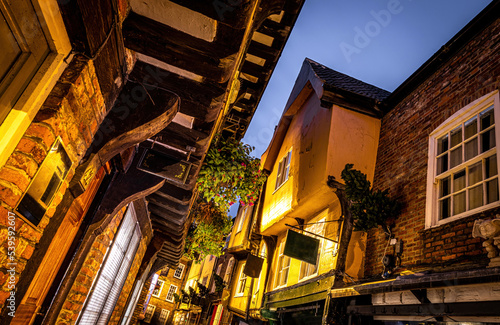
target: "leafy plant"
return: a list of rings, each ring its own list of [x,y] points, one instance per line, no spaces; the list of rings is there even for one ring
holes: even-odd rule
[[[194,220],[187,234],[185,244],[185,255],[189,258],[196,261],[201,260],[208,255],[220,256],[222,253],[222,249],[225,243],[225,239],[231,230],[232,222],[230,218],[225,211],[220,210],[213,201],[209,202],[198,200],[193,206],[191,212],[194,216]]]
[[[239,201],[243,205],[253,205],[257,198],[261,187],[267,177],[259,170],[260,160],[249,155],[253,149],[252,147],[234,139],[223,139],[221,138],[210,147],[198,177],[197,188],[202,197],[209,202],[213,202],[223,211],[229,210],[230,206]]]
[[[215,292],[222,292],[225,287],[226,289],[226,286],[225,282],[224,282],[222,277],[216,274],[214,274],[215,290]]]
[[[401,207],[401,203],[398,201],[389,197],[388,190],[381,191],[372,189],[370,183],[367,179],[365,174],[353,168],[353,164],[346,164],[341,176],[345,183],[345,192],[347,199],[351,201],[350,210],[354,220],[354,229],[364,231],[380,226],[383,228],[386,233],[390,234],[390,228],[387,224],[388,220],[394,218],[400,213]]]

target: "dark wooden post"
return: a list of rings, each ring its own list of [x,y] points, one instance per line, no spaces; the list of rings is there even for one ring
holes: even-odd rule
[[[345,192],[345,185],[335,180],[335,177],[331,176],[328,176],[327,185],[332,188],[339,200],[341,207],[342,214],[343,218],[343,222],[341,236],[339,242],[339,247],[337,259],[337,263],[335,269],[336,270],[335,275],[334,286],[337,286],[343,282],[346,261],[348,248],[350,240],[352,235],[353,227],[353,219],[350,211],[351,203],[346,197]]]

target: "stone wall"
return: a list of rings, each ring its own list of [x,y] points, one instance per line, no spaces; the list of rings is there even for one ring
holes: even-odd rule
[[[425,230],[425,214],[429,134],[454,113],[475,100],[499,88],[500,82],[500,20],[498,20],[478,35],[437,71],[423,82],[383,118],[375,174],[374,187],[380,189],[389,189],[390,194],[400,199],[404,204],[404,209],[396,221],[394,232],[395,237],[404,241],[404,249],[402,257],[402,266],[415,270],[432,266],[456,266],[473,261],[483,263],[485,259],[480,240],[471,238],[471,221],[474,217],[463,219],[435,229]],[[381,230],[369,231],[366,256],[366,276],[381,274],[383,268],[381,261],[388,240]],[[485,217],[495,212],[489,211],[481,216]],[[389,247],[386,253],[393,253],[393,247]]]
[[[17,282],[27,262],[37,248],[37,244],[43,236],[45,230],[61,201],[74,174],[74,170],[90,145],[91,141],[106,113],[106,109],[92,61],[75,57],[65,71],[36,115],[14,151],[4,166],[0,166],[0,307],[2,309],[10,293],[7,271],[10,267],[7,260],[9,215],[15,209],[57,137],[61,137],[63,143],[72,161],[73,165],[68,175],[56,194],[42,220],[36,228],[26,222],[23,218],[16,216],[15,221],[16,273],[15,277]]]

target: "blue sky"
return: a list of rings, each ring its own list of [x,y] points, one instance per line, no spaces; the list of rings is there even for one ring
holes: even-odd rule
[[[393,91],[485,7],[492,1],[488,0],[325,0],[306,0],[302,10],[245,136],[243,141],[257,148],[251,153],[259,158],[267,147],[305,57],[310,58],[328,67],[389,91]]]

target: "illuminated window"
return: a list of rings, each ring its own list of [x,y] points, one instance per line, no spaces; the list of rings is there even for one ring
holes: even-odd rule
[[[230,277],[235,260],[232,256],[228,263],[225,273],[224,277],[224,281],[225,283],[229,283]]]
[[[157,297],[159,297],[161,293],[164,283],[164,281],[159,279],[158,278],[156,286],[152,294],[152,296]]]
[[[281,160],[279,163],[277,176],[275,190],[277,189],[288,180],[291,159],[291,155],[292,151],[290,150]]]
[[[261,272],[258,279],[257,284],[254,288],[254,293],[253,293],[255,296],[258,292],[260,287],[261,282],[261,278],[262,278],[264,273],[262,270]],[[260,252],[260,257],[265,259],[267,254],[267,247],[265,243],[263,243]]]
[[[246,205],[245,207],[240,210],[240,215],[238,223],[238,227],[236,233],[238,233],[242,230],[244,222],[245,222],[247,212],[248,208]]]
[[[284,255],[284,251],[285,241],[284,239],[280,244],[279,248],[278,265],[278,271],[275,284],[275,287],[279,287],[286,286],[288,278],[288,276],[290,265],[291,258],[288,256]]]
[[[145,314],[144,322],[149,324],[154,314],[156,307],[156,306],[149,304],[147,307]]]
[[[71,51],[71,45],[67,36],[63,20],[56,0],[24,0],[8,1],[0,0],[0,7],[0,160],[1,167],[13,151],[39,109],[53,87],[53,83],[58,79],[67,64],[63,61]]]
[[[430,134],[429,151],[429,161],[427,194],[426,227],[438,225],[489,209],[499,205],[498,164],[498,156],[496,147],[497,137],[496,126],[500,117],[498,91],[485,96],[463,108],[452,116]]]
[[[178,279],[181,279],[182,277],[183,272],[185,267],[185,265],[181,264],[180,263],[174,274],[174,277]]]
[[[166,301],[173,302],[174,300],[174,293],[176,293],[178,288],[177,286],[171,284],[169,288],[169,290],[166,297]]]
[[[92,286],[91,291],[79,316],[78,324],[107,324],[118,300],[120,294],[124,285],[141,239],[141,234],[140,230],[132,203],[131,202],[121,223],[119,229],[100,269],[99,274]]]
[[[164,325],[166,322],[168,318],[169,314],[170,311],[166,309],[162,309],[161,312],[160,316],[159,317],[159,321],[161,325]]]
[[[299,280],[307,279],[317,274],[318,270],[318,266],[320,258],[321,250],[323,239],[320,239],[320,242],[318,252],[318,256],[316,262],[316,264],[312,264],[302,261],[301,262],[300,270],[299,275]],[[305,230],[319,235],[324,235],[324,226],[325,218],[316,223],[312,224],[306,227]],[[305,233],[306,235],[310,234]]]
[[[238,284],[235,296],[241,296],[244,294],[247,277],[247,275],[243,273],[244,268],[246,264],[244,262],[241,268],[240,275],[238,282]]]

